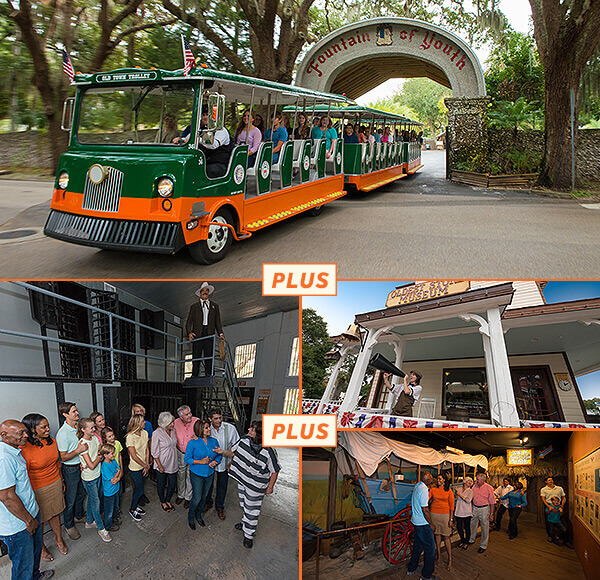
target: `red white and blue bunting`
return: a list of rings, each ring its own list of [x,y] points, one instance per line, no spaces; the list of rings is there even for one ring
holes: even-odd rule
[[[338,414],[338,428],[369,428],[384,429],[388,428],[397,429],[420,428],[434,429],[453,428],[466,428],[471,429],[484,428],[489,429],[495,427],[490,424],[455,422],[451,422],[441,419],[406,417],[368,412],[359,408],[355,411]],[[559,428],[568,429],[591,428],[600,428],[600,424],[556,422],[543,422],[527,420],[520,420],[520,427],[525,428],[537,428],[548,429]],[[302,414],[315,414],[321,401],[314,399],[302,399]],[[324,414],[336,414],[340,406],[339,400],[326,404],[320,413]]]

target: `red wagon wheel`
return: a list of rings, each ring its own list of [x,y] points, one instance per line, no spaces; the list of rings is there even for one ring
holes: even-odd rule
[[[382,549],[384,556],[390,563],[397,564],[403,562],[411,551],[413,528],[410,518],[410,507],[406,507],[395,515],[393,521],[386,528],[383,538]]]

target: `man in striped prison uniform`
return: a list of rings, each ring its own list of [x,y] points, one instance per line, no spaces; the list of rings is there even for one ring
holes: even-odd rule
[[[243,531],[244,535],[243,545],[247,548],[252,548],[253,541],[264,496],[273,493],[273,488],[281,468],[278,462],[277,455],[273,448],[262,447],[262,421],[253,421],[246,435],[239,440],[232,448],[233,458],[228,474],[238,482],[238,492],[240,505],[243,513],[242,522],[235,525],[236,529]]]

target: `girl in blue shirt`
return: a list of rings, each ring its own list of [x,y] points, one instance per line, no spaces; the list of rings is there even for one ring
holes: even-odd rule
[[[211,436],[210,423],[205,420],[198,420],[194,425],[194,433],[197,438],[190,440],[186,448],[184,462],[190,465],[190,475],[192,487],[192,498],[190,502],[188,514],[188,523],[192,531],[196,529],[195,519],[201,526],[205,526],[202,515],[206,499],[212,484],[214,473],[214,469],[220,462],[223,456],[215,452],[215,448],[218,448],[218,440]]]
[[[517,537],[518,534],[517,523],[518,518],[521,513],[523,507],[527,506],[527,501],[522,482],[517,482],[515,485],[515,489],[507,494],[499,498],[501,500],[508,499],[509,503],[509,509],[508,507],[509,514],[508,535],[511,540]]]

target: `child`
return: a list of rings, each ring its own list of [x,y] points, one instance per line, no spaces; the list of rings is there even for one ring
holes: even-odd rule
[[[123,472],[123,466],[121,460],[121,454],[123,447],[120,441],[116,439],[113,429],[107,425],[101,432],[102,442],[104,444],[109,444],[114,446],[115,450],[115,460],[121,471],[121,475]],[[121,518],[120,499],[123,492],[123,486],[120,486],[120,490],[115,501],[117,502],[114,521],[119,525],[121,525]]]
[[[120,525],[115,521],[118,510],[118,503],[120,484],[120,480],[122,476],[122,472],[115,458],[115,446],[110,444],[103,444],[100,449],[99,453],[103,456],[104,460],[101,466],[101,470],[104,496],[104,517],[106,526],[109,531],[118,531]]]
[[[107,426],[101,432],[102,444],[109,444],[114,446],[115,450],[115,459],[120,469],[122,469],[121,461],[120,456],[123,447],[120,441],[116,440],[115,434],[112,428]]]
[[[77,436],[88,445],[87,451],[80,453],[80,459],[82,467],[81,477],[83,484],[88,496],[86,528],[93,528],[97,527],[98,533],[103,541],[110,542],[112,539],[102,520],[100,509],[100,499],[101,469],[100,464],[103,458],[98,453],[100,444],[98,440],[94,435],[95,427],[94,422],[89,418],[83,418],[79,420],[78,427]]]
[[[546,508],[548,522],[552,525],[552,535],[555,543],[559,544],[564,543],[564,539],[566,536],[566,526],[561,522],[562,508],[560,504],[560,499],[557,497],[552,497],[550,501],[552,505]]]

